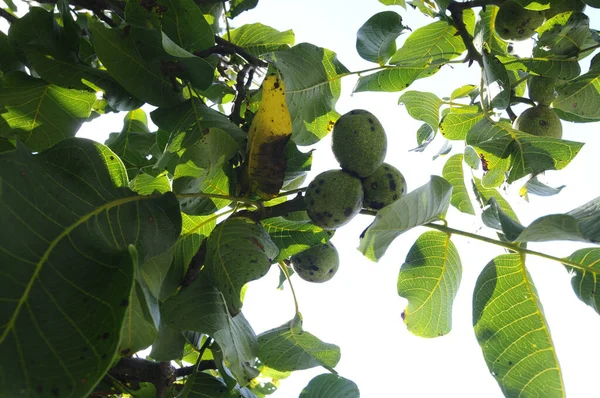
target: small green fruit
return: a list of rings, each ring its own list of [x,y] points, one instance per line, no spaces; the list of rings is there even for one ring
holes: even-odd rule
[[[392,203],[400,198],[407,191],[407,185],[403,175],[398,169],[387,163],[383,163],[373,174],[362,181],[364,193],[363,207],[369,208],[377,210]]]
[[[371,113],[365,110],[353,110],[341,116],[335,124],[332,134],[332,150],[342,169],[352,174],[362,178],[371,175],[382,163],[385,157],[387,148],[387,137],[382,125],[376,117]]]
[[[513,127],[518,130],[534,135],[561,139],[562,135],[562,125],[560,119],[553,109],[543,105],[539,105],[534,107],[529,108],[519,115],[513,124]]]
[[[364,195],[361,181],[357,178],[349,174],[342,170],[328,170],[316,176],[314,180],[309,184],[305,193],[306,210],[309,217],[314,224],[326,230],[336,229],[345,224],[358,214],[361,208]]]
[[[511,0],[503,2],[499,9],[495,19],[495,28],[496,32],[501,39],[509,41],[520,41],[528,39],[534,35],[536,29],[544,23],[545,19],[545,15],[544,11],[538,11],[528,10]]]
[[[532,76],[528,81],[527,85],[529,93],[529,98],[540,105],[549,106],[553,102],[556,97],[555,95],[556,93],[555,88],[558,82],[558,79],[549,77],[537,76]]]
[[[337,250],[331,242],[314,246],[291,257],[291,261],[295,272],[303,279],[310,282],[322,283],[330,280],[335,274],[339,267],[339,255]]]

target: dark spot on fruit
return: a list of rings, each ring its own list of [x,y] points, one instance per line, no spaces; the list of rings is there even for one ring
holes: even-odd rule
[[[368,118],[368,122],[371,124],[374,124],[374,122],[372,118]]]
[[[546,126],[548,124],[546,120],[542,119],[540,119],[539,122],[540,126]]]
[[[341,221],[337,218],[336,217],[333,221],[336,223],[340,222]]]
[[[353,212],[352,208],[348,207],[344,209],[344,215],[347,217],[351,216]]]
[[[321,192],[320,189],[316,189],[315,192],[317,195],[320,195]]]
[[[311,270],[315,271],[319,271],[319,267],[315,265],[312,265],[311,268]]]
[[[373,190],[377,189],[377,183],[375,182],[374,181],[371,185],[371,189],[375,189]]]
[[[325,182],[324,179],[319,179],[318,182],[319,185],[321,185]]]
[[[333,271],[335,270],[331,269],[327,272],[332,273],[333,273]]]
[[[394,194],[392,198],[394,201],[398,199],[398,195],[396,194]]]
[[[329,212],[327,212],[326,215],[326,217],[331,218],[333,217],[333,214]]]
[[[356,130],[353,131],[354,134],[358,134],[358,131]]]
[[[373,133],[375,131],[375,127],[371,126],[370,129]]]
[[[391,191],[395,191],[397,188],[397,186],[395,182],[396,181],[390,180],[390,185],[389,183],[390,189]]]
[[[369,208],[370,207],[377,210],[383,208],[384,206],[385,205],[381,202],[372,202],[369,204]]]
[[[309,275],[313,276],[314,274],[314,272],[313,271],[309,271]]]
[[[521,35],[525,33],[525,30],[522,28],[518,28],[517,31],[518,34]]]

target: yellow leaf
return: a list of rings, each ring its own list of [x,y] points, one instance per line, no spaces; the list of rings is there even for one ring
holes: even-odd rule
[[[283,184],[286,162],[284,154],[285,147],[292,133],[292,122],[286,102],[285,91],[283,80],[273,73],[264,79],[262,87],[262,102],[252,122],[249,132],[248,143],[247,174],[250,192],[255,193],[267,200],[277,195]]]

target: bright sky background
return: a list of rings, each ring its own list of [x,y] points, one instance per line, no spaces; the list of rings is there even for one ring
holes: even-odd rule
[[[341,346],[342,357],[336,369],[341,376],[351,379],[360,387],[362,397],[484,397],[489,398],[502,397],[500,390],[487,368],[472,330],[471,299],[477,274],[495,256],[504,252],[498,247],[456,236],[453,240],[461,256],[464,276],[454,306],[453,331],[448,335],[433,339],[416,337],[407,331],[400,316],[407,303],[395,293],[398,271],[415,239],[428,229],[417,228],[399,237],[379,263],[370,262],[357,251],[359,233],[372,221],[369,216],[357,216],[352,222],[337,231],[332,241],[340,251],[341,265],[336,277],[324,284],[314,284],[292,277],[304,321],[304,328],[324,341]],[[336,51],[339,59],[349,70],[356,71],[375,66],[358,56],[355,49],[356,31],[373,14],[387,9],[401,13],[405,24],[414,29],[433,20],[399,7],[385,7],[376,0],[260,0],[257,8],[243,14],[232,22],[232,27],[259,21],[280,30],[294,29],[297,43],[308,42]],[[560,264],[530,256],[527,263],[541,298],[562,368],[566,389],[570,398],[587,398],[597,393],[597,367],[594,360],[600,356],[600,347],[595,341],[600,329],[600,316],[576,298],[570,284],[570,276]],[[353,109],[367,109],[378,117],[387,131],[389,144],[386,161],[400,169],[407,180],[409,191],[427,183],[431,174],[440,174],[447,155],[431,161],[443,143],[441,136],[423,153],[408,152],[416,145],[415,132],[422,123],[412,119],[397,101],[401,93],[351,93],[356,77],[345,77],[337,111],[343,114]],[[546,173],[544,181],[552,186],[567,185],[560,195],[552,197],[530,196],[529,204],[518,196],[521,180],[508,188],[507,197],[524,225],[545,214],[565,212],[600,195],[600,187],[596,157],[600,147],[597,124],[577,125],[563,122],[564,138],[588,143],[571,164],[563,171]],[[294,306],[289,286],[282,291],[276,290],[280,271],[273,265],[271,272],[263,279],[251,283],[246,295],[244,312],[257,334],[282,324],[294,317]],[[449,96],[453,89],[463,84],[478,84],[479,70],[460,65],[444,68],[431,78],[417,81],[409,90],[432,91],[440,97]],[[124,114],[104,116],[84,125],[79,135],[103,142],[110,132],[120,131]],[[311,378],[327,371],[318,368],[295,373],[283,382],[273,398],[296,397]],[[330,140],[328,136],[315,147],[313,169],[307,181],[322,171],[338,167],[330,150]],[[479,217],[465,216],[451,207],[447,217],[450,226],[495,237],[482,224]],[[529,248],[560,256],[567,256],[583,245],[564,242],[544,244],[529,244]],[[588,8],[593,28],[598,28],[599,13]],[[462,152],[462,144],[457,142],[451,154]],[[589,64],[589,58],[582,63],[585,71]],[[5,31],[7,25],[2,21],[1,29]]]

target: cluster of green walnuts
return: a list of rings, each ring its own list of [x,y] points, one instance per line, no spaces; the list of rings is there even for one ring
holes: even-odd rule
[[[328,170],[317,175],[309,184],[305,193],[306,212],[313,223],[326,230],[334,230],[346,224],[364,208],[374,210],[378,210],[398,200],[407,190],[406,182],[401,172],[390,164],[384,162],[387,150],[387,137],[384,129],[379,120],[371,113],[365,110],[356,109],[342,115],[335,124],[332,134],[332,151],[341,168]],[[329,242],[322,245],[318,245],[291,257],[293,268],[301,278],[313,282],[324,282],[331,279],[339,267],[339,260],[337,249]]]
[[[524,8],[512,0],[507,0],[501,4],[496,15],[494,24],[496,33],[501,39],[509,42],[526,40],[532,37],[540,26],[548,19],[565,12],[583,12],[586,6],[582,0],[565,0],[554,3],[550,9],[540,11],[530,10]],[[529,98],[537,104],[522,112],[514,122],[513,127],[524,132],[539,136],[543,136],[562,139],[562,125],[559,117],[551,106],[556,94],[556,87],[562,83],[559,79],[534,75],[529,78],[528,83]]]

